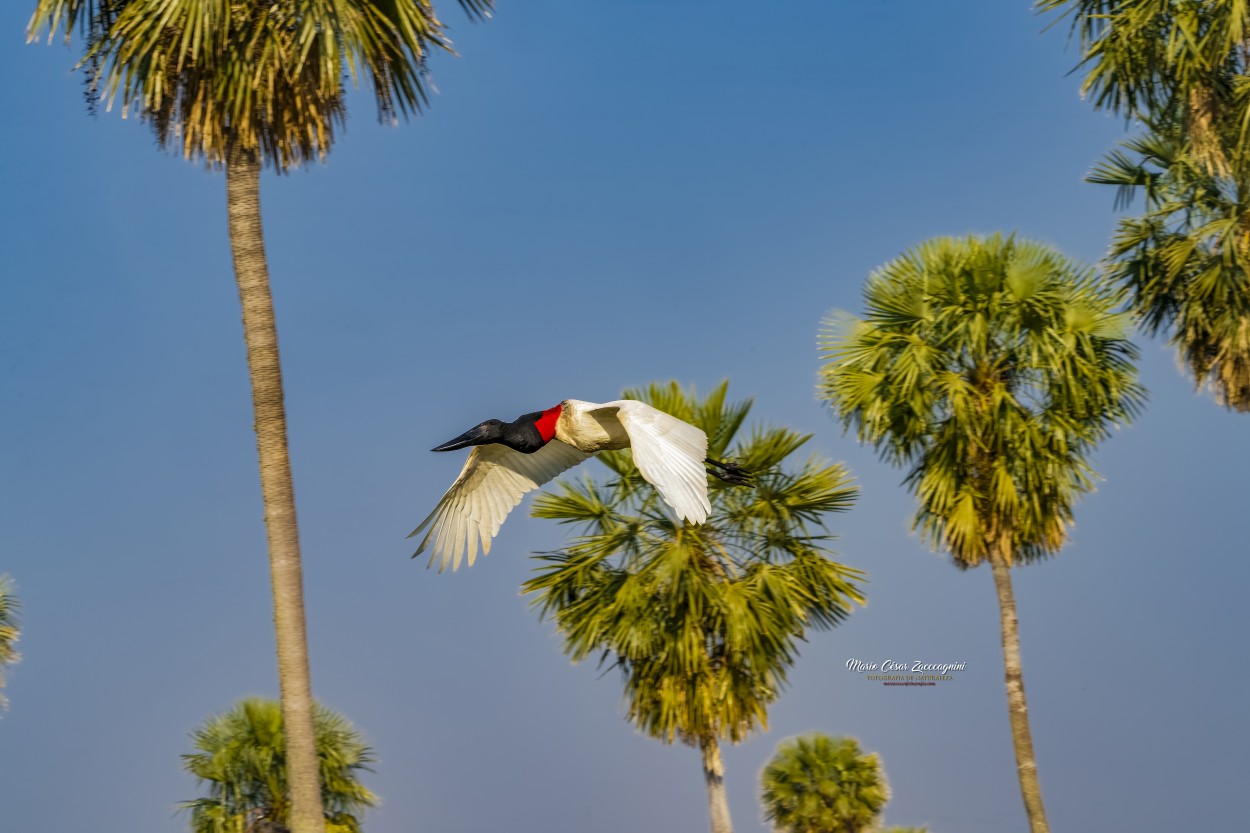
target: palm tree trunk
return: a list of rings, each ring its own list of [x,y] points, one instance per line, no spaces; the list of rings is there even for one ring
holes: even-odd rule
[[[699,744],[705,781],[708,793],[711,833],[733,833],[732,826],[723,779],[723,765],[717,740],[713,737],[701,737]]]
[[[252,390],[262,495],[267,532],[279,676],[291,809],[288,825],[291,833],[325,833],[316,755],[311,684],[308,659],[298,530],[289,458],[278,342],[263,241],[259,197],[259,161],[255,152],[232,147],[226,165],[228,225],[235,273],[239,292]]]
[[[989,556],[999,604],[1006,688],[1010,722],[1021,791],[1032,833],[1050,833],[1043,805],[1028,717],[1028,710],[1024,687],[1018,633],[1018,621],[1009,567],[1003,554],[995,547],[991,547]]]

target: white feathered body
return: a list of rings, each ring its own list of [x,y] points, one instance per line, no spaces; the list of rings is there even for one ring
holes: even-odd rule
[[[555,439],[563,442],[586,454],[592,454],[600,451],[617,450],[630,447],[630,437],[618,415],[618,408],[628,401],[622,401],[600,404],[576,400],[565,400],[561,405],[561,412],[555,428]]]

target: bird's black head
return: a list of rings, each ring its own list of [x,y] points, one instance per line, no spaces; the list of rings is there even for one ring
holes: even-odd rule
[[[481,445],[501,442],[504,436],[504,429],[505,423],[496,419],[491,419],[483,422],[455,438],[432,449],[432,451],[439,452],[455,450],[474,445]]]
[[[437,452],[454,450],[474,445],[497,443],[527,454],[535,452],[544,446],[549,438],[544,438],[536,425],[537,419],[542,415],[542,411],[535,414],[527,414],[510,423],[494,419],[483,422],[458,437],[432,449]]]

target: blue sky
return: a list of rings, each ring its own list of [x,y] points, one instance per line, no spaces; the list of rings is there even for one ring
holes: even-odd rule
[[[995,597],[987,570],[962,573],[907,533],[912,504],[897,473],[842,435],[814,396],[819,321],[831,308],[855,309],[868,271],[927,236],[1016,230],[1091,261],[1102,255],[1114,223],[1111,193],[1080,178],[1124,128],[1079,100],[1063,31],[1047,31],[1025,2],[757,3],[703,0],[504,2],[491,22],[470,26],[451,2],[441,4],[461,56],[431,62],[439,92],[426,116],[398,129],[378,127],[367,99],[352,99],[350,127],[325,166],[262,181],[265,227],[281,334],[306,571],[315,692],[358,724],[380,756],[369,786],[384,798],[368,831],[687,831],[707,828],[698,754],[643,738],[624,721],[618,679],[570,663],[516,590],[532,568],[526,553],[558,547],[565,530],[515,511],[486,561],[453,575],[428,572],[404,539],[456,475],[462,459],[426,451],[488,416],[508,419],[567,399],[613,400],[623,387],[672,378],[705,388],[728,376],[732,395],[755,398],[754,418],[812,432],[811,449],[850,465],[863,492],[853,511],[830,519],[842,561],[869,572],[868,605],[837,630],[811,637],[765,732],[725,753],[731,809],[739,831],[762,830],[756,775],[780,739],[809,729],[854,736],[882,756],[894,791],[886,821],[970,833],[1024,830],[1003,693]],[[0,318],[0,568],[19,583],[26,627],[0,725],[0,811],[5,831],[127,833],[186,829],[174,806],[197,792],[179,765],[191,728],[245,694],[276,694],[267,576],[248,387],[226,236],[223,177],[158,151],[146,127],[113,114],[86,117],[71,49],[22,45],[29,2],[0,12],[0,69],[15,82],[0,146],[1,267],[8,293]],[[1022,646],[1041,781],[1053,829],[1155,833],[1236,827],[1247,777],[1245,509],[1250,423],[1191,390],[1165,345],[1140,338],[1150,408],[1099,451],[1100,490],[1080,504],[1072,544],[1052,561],[1016,572]],[[845,669],[848,658],[967,662],[955,681],[932,689],[884,689]]]

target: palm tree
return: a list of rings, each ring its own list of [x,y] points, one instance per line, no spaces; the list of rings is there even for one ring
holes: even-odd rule
[[[730,833],[732,827],[724,788],[720,741],[738,742],[754,729],[767,726],[767,708],[777,698],[808,628],[826,629],[842,621],[862,598],[854,584],[863,574],[829,559],[823,516],[849,507],[857,494],[844,467],[811,457],[801,463],[785,465],[809,437],[780,427],[757,427],[744,437],[737,436],[752,403],[726,404],[727,381],[702,399],[674,383],[624,392],[705,430],[712,458],[730,456],[756,475],[753,488],[710,481],[711,515],[705,525],[683,525],[672,517],[654,488],[643,479],[625,451],[597,454],[612,474],[605,483],[585,478],[538,497],[532,514],[575,525],[583,532],[564,551],[539,556],[544,566],[522,587],[545,617],[553,617],[574,662],[596,654],[623,671],[629,720],[645,733],[668,744],[678,739],[700,749],[713,833]]]
[[[283,729],[283,714],[278,701],[261,698],[246,698],[224,713],[211,718],[191,733],[196,752],[182,756],[184,769],[208,787],[208,796],[182,803],[190,812],[191,833],[278,833],[288,827],[291,810],[286,738]],[[359,782],[359,773],[375,760],[372,751],[349,721],[319,704],[313,711],[324,820],[322,828],[327,833],[360,833],[360,817],[367,808],[375,806],[378,798]]]
[[[3,671],[6,666],[14,664],[21,658],[14,646],[20,635],[20,622],[18,612],[21,606],[13,591],[13,583],[8,576],[0,575],[0,690],[5,682]],[[0,709],[8,704],[6,698],[0,693]]]
[[[313,708],[306,639],[300,553],[276,328],[261,226],[259,175],[262,163],[282,172],[325,158],[345,117],[343,77],[370,82],[382,120],[418,112],[426,101],[425,64],[430,48],[450,48],[429,0],[287,0],[259,3],[242,0],[39,0],[27,32],[31,40],[63,30],[67,41],[76,24],[85,40],[84,61],[90,91],[111,106],[117,101],[151,125],[161,146],[225,171],[228,225],[248,358],[269,554],[281,696],[290,743],[294,833],[315,833],[321,825],[313,735]],[[492,0],[459,0],[471,16],[488,13]]]
[[[766,818],[778,833],[863,833],[877,829],[890,792],[881,761],[876,754],[864,754],[854,739],[845,737],[833,738],[820,732],[782,741],[761,774],[762,798]]]
[[[904,482],[919,499],[914,525],[932,547],[945,549],[961,569],[989,563],[998,597],[1009,714],[1022,795],[1033,833],[1047,831],[1027,712],[1010,568],[1053,556],[1065,543],[1076,499],[1093,488],[1094,472],[1088,460],[1097,443],[1134,414],[1144,398],[1133,363],[1136,353],[1126,336],[1127,315],[1115,312],[1116,293],[1105,279],[1046,245],[996,235],[985,238],[936,238],[915,247],[870,275],[864,292],[867,310],[863,318],[831,322],[824,334],[820,391],[846,428],[855,427],[859,440],[874,445],[885,459],[908,470]]]

